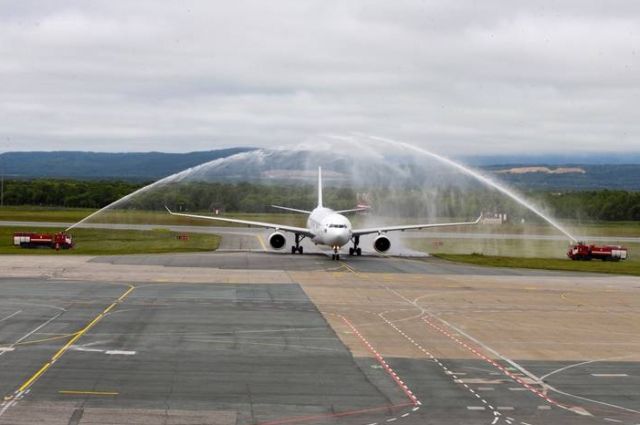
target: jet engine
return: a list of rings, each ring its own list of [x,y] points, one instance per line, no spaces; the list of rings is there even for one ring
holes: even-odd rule
[[[375,250],[380,253],[383,253],[389,250],[391,245],[389,238],[383,235],[379,235],[374,241],[373,245]]]
[[[283,248],[286,243],[286,239],[284,235],[282,233],[278,232],[274,232],[269,236],[268,241],[269,243],[272,248],[278,250]]]

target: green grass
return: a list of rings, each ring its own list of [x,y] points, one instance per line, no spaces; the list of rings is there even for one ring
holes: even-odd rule
[[[88,229],[77,229],[72,232],[75,244],[74,249],[57,251],[48,248],[28,249],[12,246],[12,236],[14,232],[26,231],[20,227],[0,227],[0,254],[61,255],[111,255],[153,253],[197,252],[212,251],[218,248],[220,240],[218,235],[189,233],[189,241],[177,240],[178,233],[162,230],[143,231],[125,230]],[[61,229],[38,228],[37,233],[54,233]]]
[[[608,273],[622,275],[629,275],[640,276],[640,262],[636,261],[605,262],[600,260],[584,261],[572,261],[568,259],[532,258],[505,257],[503,256],[487,256],[480,254],[435,254],[436,257],[451,261],[476,265],[494,267],[526,268],[533,269],[555,270],[600,273]]]
[[[116,209],[103,212],[90,219],[88,223],[150,224],[167,225],[192,225],[225,227],[237,225],[200,219],[194,219],[169,215],[166,211],[143,211]],[[22,207],[5,207],[0,209],[0,221],[14,221],[55,222],[76,223],[96,211],[92,209],[72,208],[73,209],[24,206]],[[266,221],[296,226],[305,226],[306,216],[300,214],[278,213],[249,214],[236,213],[224,214],[224,217],[256,221]],[[196,212],[191,214],[212,215],[206,212]]]
[[[164,211],[143,211],[118,209],[105,211],[91,219],[89,223],[111,223],[220,226],[236,226],[231,224],[172,216]],[[43,221],[75,223],[93,213],[95,209],[27,206],[6,206],[0,209],[0,221]],[[598,236],[640,236],[640,222],[589,222],[579,223],[568,220],[565,225],[579,236],[583,235]],[[547,225],[532,223],[523,224],[515,223],[510,223],[503,225],[482,225],[471,227],[446,228],[441,230],[449,232],[505,233],[522,234],[536,234],[559,235],[558,231]],[[227,213],[225,217],[259,221],[266,221],[297,226],[304,226],[306,222],[306,216],[302,214],[274,213],[247,214],[241,213]],[[377,223],[385,223],[390,224],[422,222],[426,221],[445,222],[453,219],[448,218],[426,219],[399,219],[395,217],[377,217],[370,217]],[[355,227],[364,225],[369,220],[362,216],[349,215]],[[197,214],[210,215],[206,212],[196,212]]]

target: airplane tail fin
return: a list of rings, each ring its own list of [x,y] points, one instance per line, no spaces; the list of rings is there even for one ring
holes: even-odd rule
[[[323,203],[322,186],[322,172],[321,167],[318,167],[318,207],[323,207]]]

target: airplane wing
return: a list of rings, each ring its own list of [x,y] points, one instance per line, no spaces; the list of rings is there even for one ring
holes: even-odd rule
[[[354,236],[358,236],[375,233],[383,233],[393,231],[397,231],[414,230],[427,228],[442,227],[458,226],[467,225],[472,225],[479,224],[482,218],[482,214],[477,220],[470,222],[444,223],[421,224],[409,225],[390,226],[373,228],[353,229],[352,234]]]
[[[298,209],[287,207],[275,205],[271,205],[271,207],[283,210],[300,213],[311,214],[311,211],[306,210]]]
[[[270,223],[245,220],[227,218],[210,216],[196,215],[172,212],[169,208],[165,206],[166,210],[172,215],[200,219],[204,219],[217,221],[245,225],[251,227],[258,227],[279,230],[309,236],[313,236],[313,234],[306,228]]]
[[[372,208],[368,207],[360,207],[356,208],[343,210],[334,211],[339,214],[348,213],[366,211],[368,211]]]

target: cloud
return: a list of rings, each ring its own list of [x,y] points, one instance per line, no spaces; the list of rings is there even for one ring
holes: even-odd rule
[[[519,2],[501,1],[444,3],[437,1],[315,1],[161,2],[148,0],[133,2],[111,1],[3,2],[0,19],[0,150],[75,149],[106,151],[144,150],[189,151],[236,145],[267,146],[299,143],[317,134],[363,132],[397,138],[450,154],[638,150],[640,129],[636,111],[640,88],[640,3],[611,1]]]

